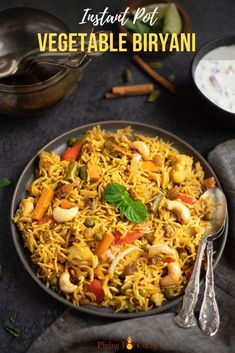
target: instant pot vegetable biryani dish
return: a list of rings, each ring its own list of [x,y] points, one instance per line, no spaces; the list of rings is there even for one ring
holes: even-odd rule
[[[204,179],[204,173],[199,162],[195,163],[192,157],[181,154],[168,143],[159,139],[137,135],[128,127],[115,132],[105,131],[96,126],[78,139],[73,138],[68,141],[68,148],[61,156],[53,152],[44,151],[40,153],[39,167],[35,172],[35,180],[27,188],[28,196],[22,200],[15,216],[14,221],[22,233],[25,245],[31,253],[32,262],[38,266],[37,276],[48,286],[76,305],[92,304],[104,307],[111,307],[117,311],[146,311],[180,295],[183,291],[190,277],[195,259],[199,242],[205,229],[210,223],[214,208],[212,200],[201,196],[206,189],[215,186],[214,177]]]

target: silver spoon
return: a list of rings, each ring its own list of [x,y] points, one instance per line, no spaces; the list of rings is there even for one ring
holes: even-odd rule
[[[199,292],[200,282],[200,275],[201,263],[204,252],[206,246],[207,240],[212,240],[221,235],[223,230],[227,211],[226,199],[222,191],[218,188],[211,188],[206,191],[201,197],[206,198],[209,196],[213,197],[215,201],[218,205],[215,210],[212,221],[210,225],[206,230],[199,244],[198,252],[193,271],[191,277],[187,286],[185,292],[183,299],[183,305],[181,310],[174,320],[178,326],[185,328],[194,327],[197,323],[194,312],[194,310],[197,300]]]
[[[207,244],[207,262],[206,279],[204,296],[199,316],[199,325],[202,331],[203,332],[208,335],[211,336],[215,335],[218,330],[220,323],[220,317],[218,307],[215,296],[214,284],[213,263],[213,241],[216,237],[209,237]],[[226,211],[226,202],[224,194],[220,195],[217,193],[212,196],[215,200],[215,202],[219,202],[217,207],[218,211],[222,216]]]

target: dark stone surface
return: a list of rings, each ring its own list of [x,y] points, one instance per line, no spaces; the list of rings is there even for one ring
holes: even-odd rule
[[[178,53],[163,59],[162,73],[167,75],[173,72],[176,76],[177,95],[173,95],[161,90],[161,95],[157,102],[150,104],[146,102],[146,97],[128,98],[106,101],[102,99],[103,94],[113,85],[122,83],[121,73],[128,66],[133,72],[134,82],[149,82],[149,78],[139,71],[131,61],[131,53],[107,54],[92,62],[86,71],[82,81],[75,93],[60,105],[38,117],[28,118],[0,118],[0,178],[7,177],[14,183],[7,189],[0,189],[0,232],[1,236],[0,247],[0,263],[3,268],[2,278],[0,284],[0,300],[1,306],[0,317],[2,321],[7,321],[12,310],[17,311],[17,325],[23,330],[20,338],[13,338],[0,327],[0,353],[19,353],[25,352],[30,343],[66,308],[52,299],[37,286],[25,271],[15,251],[11,238],[9,223],[10,204],[15,184],[22,170],[31,157],[45,144],[61,133],[85,123],[111,119],[134,120],[153,124],[173,132],[184,139],[205,155],[217,144],[228,139],[235,137],[235,129],[215,125],[208,118],[208,113],[200,108],[198,99],[194,96],[189,74],[190,65],[193,54],[185,53]],[[185,0],[180,2],[185,5],[190,13],[192,21],[192,28],[197,34],[197,46],[199,47],[207,41],[222,35],[235,33],[235,5],[233,0],[211,0],[205,1]],[[31,1],[1,0],[0,7],[27,6],[37,7],[51,11],[62,17],[71,26],[72,30],[78,30],[78,23],[81,18],[81,12],[84,6],[90,7],[95,11],[100,11],[106,6],[110,6],[113,13],[117,11],[126,1],[90,1],[82,2],[75,0]]]

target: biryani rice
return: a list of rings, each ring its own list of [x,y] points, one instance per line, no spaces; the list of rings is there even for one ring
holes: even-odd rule
[[[112,132],[103,130],[99,125],[87,131],[78,161],[78,167],[86,166],[89,161],[99,167],[100,179],[92,182],[89,177],[86,182],[75,175],[70,181],[66,180],[69,162],[53,152],[41,151],[37,177],[28,188],[29,194],[20,204],[14,219],[23,237],[25,246],[29,249],[33,263],[38,266],[37,275],[49,288],[52,278],[59,278],[62,272],[69,271],[71,282],[77,286],[73,293],[63,293],[58,285],[52,288],[54,290],[76,305],[91,304],[97,305],[96,296],[87,289],[89,284],[97,277],[102,284],[104,298],[98,305],[105,307],[112,307],[116,311],[146,311],[156,306],[160,306],[167,299],[166,288],[161,288],[161,278],[167,275],[168,264],[162,256],[162,261],[154,263],[148,256],[149,247],[156,244],[162,244],[176,250],[175,260],[181,269],[180,281],[172,286],[172,298],[179,296],[183,291],[188,280],[187,273],[194,263],[199,242],[209,222],[203,217],[214,208],[212,202],[201,198],[204,191],[204,172],[199,162],[195,163],[191,157],[192,166],[184,182],[176,183],[171,179],[179,153],[171,144],[160,139],[134,134],[130,127]],[[45,217],[52,216],[54,209],[60,205],[62,196],[56,191],[71,183],[72,189],[65,198],[78,206],[79,212],[72,221],[58,223],[49,218],[45,223],[33,219],[32,214],[25,211],[27,202],[32,202],[34,209],[44,187],[55,190],[55,197],[46,211]],[[104,200],[103,193],[106,186],[111,183],[118,183],[124,185],[134,199],[140,200],[148,207],[148,217],[146,222],[137,224],[129,221],[119,212],[117,208]],[[156,154],[162,158],[163,164],[156,173],[138,167],[135,173],[130,173],[130,164],[135,152],[131,147],[132,139],[145,142],[150,152],[148,159],[152,161]],[[187,224],[180,223],[175,213],[166,209],[167,191],[173,189],[176,185],[179,192],[192,197],[196,202],[186,205],[190,210],[190,218]],[[112,244],[108,252],[101,257],[96,256],[96,249],[100,239],[97,239],[97,233],[101,237],[108,232],[114,235],[118,232],[123,236],[134,230],[138,230],[144,235],[132,243],[119,246]],[[82,244],[88,246],[92,254],[90,259],[79,258],[77,262],[69,261],[69,252],[72,246],[78,247]],[[113,273],[108,272],[112,261],[123,250],[134,245],[138,248],[120,260]],[[155,215],[150,211],[153,200],[160,191],[164,197]],[[124,268],[131,263],[137,264],[134,273],[124,276]],[[118,147],[114,154],[104,146],[108,140]],[[93,219],[94,227],[87,227],[84,223],[88,217]],[[95,275],[99,267],[99,276]]]

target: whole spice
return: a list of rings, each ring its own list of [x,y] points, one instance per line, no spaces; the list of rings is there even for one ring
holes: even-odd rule
[[[135,262],[131,262],[125,266],[123,272],[124,276],[132,275],[137,269],[137,263]]]
[[[162,67],[162,63],[158,61],[153,61],[155,62],[150,62],[149,65],[152,69],[157,69]]]
[[[147,100],[147,101],[151,103],[152,102],[156,101],[160,95],[160,91],[156,89],[149,95],[149,96]]]
[[[173,84],[166,80],[166,79],[156,72],[144,61],[137,55],[134,55],[133,57],[133,61],[144,71],[157,82],[160,84],[171,93],[175,93],[175,88]]]
[[[154,88],[153,84],[152,84],[146,83],[148,84],[141,84],[122,86],[116,86],[112,87],[112,94],[120,96],[124,96],[143,95],[150,94],[153,92]]]
[[[171,73],[173,74],[171,74],[168,76],[168,80],[171,82],[174,82],[175,80],[175,74]]]
[[[132,79],[132,74],[131,70],[127,68],[123,73],[123,80],[126,82],[130,82]]]

